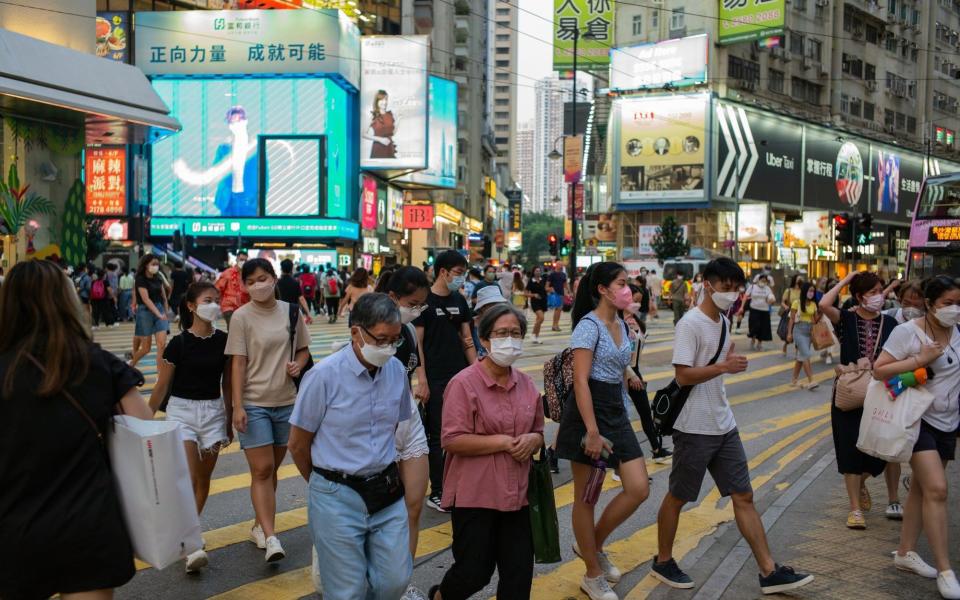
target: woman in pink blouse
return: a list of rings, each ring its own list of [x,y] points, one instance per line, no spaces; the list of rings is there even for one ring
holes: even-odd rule
[[[488,584],[496,567],[499,575],[497,598],[529,599],[533,573],[534,553],[527,497],[528,480],[531,458],[543,445],[544,416],[539,392],[530,376],[510,367],[522,354],[527,325],[525,316],[510,304],[499,303],[487,310],[479,323],[479,338],[488,353],[486,358],[463,370],[451,380],[444,395],[441,442],[446,454],[442,507],[451,511],[453,536],[452,550],[455,561],[439,585],[430,589],[429,600],[466,600]]]

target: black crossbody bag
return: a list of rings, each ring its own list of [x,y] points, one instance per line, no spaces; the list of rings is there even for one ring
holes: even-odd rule
[[[674,425],[688,398],[694,386],[680,386],[674,378],[666,387],[658,391],[655,395],[652,410],[654,423],[661,436],[672,435]],[[718,349],[713,357],[706,366],[714,365],[718,360],[725,344],[727,332],[727,323],[725,317],[721,314],[721,336]]]
[[[394,462],[383,471],[369,477],[355,476],[348,475],[335,471],[314,467],[314,471],[328,480],[345,485],[355,491],[364,501],[368,514],[372,515],[392,505],[404,497],[405,492],[397,464]]]
[[[298,304],[290,303],[289,308],[289,341],[291,349],[290,353],[291,357],[291,362],[295,360],[296,352],[296,339],[298,323],[300,316],[300,308]],[[295,386],[299,390],[301,382],[306,372],[314,366],[314,361],[308,347],[308,359],[299,376],[293,379]]]

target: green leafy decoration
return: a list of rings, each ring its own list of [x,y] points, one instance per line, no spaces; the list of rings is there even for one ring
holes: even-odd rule
[[[63,259],[69,264],[74,265],[84,264],[87,254],[87,245],[85,215],[85,203],[84,188],[82,183],[78,178],[71,187],[64,206],[61,235],[61,250]]]
[[[684,233],[682,228],[672,216],[666,216],[662,223],[657,229],[651,241],[651,247],[654,251],[658,259],[662,260],[687,255],[690,249],[690,244],[685,238]]]
[[[11,165],[6,182],[0,181],[0,217],[8,234],[17,235],[22,228],[32,217],[40,215],[55,215],[55,206],[46,198],[29,191],[29,185],[21,185],[15,165]]]

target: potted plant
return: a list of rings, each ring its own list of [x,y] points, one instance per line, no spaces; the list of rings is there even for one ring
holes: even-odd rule
[[[0,227],[3,231],[4,238],[4,248],[14,250],[14,256],[4,256],[4,262],[11,265],[17,261],[17,250],[18,235],[31,218],[41,215],[51,215],[55,213],[54,204],[47,199],[33,192],[29,192],[29,184],[21,186],[17,170],[15,165],[11,165],[6,182],[0,179]]]

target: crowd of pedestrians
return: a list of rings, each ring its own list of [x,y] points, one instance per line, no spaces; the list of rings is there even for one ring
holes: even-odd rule
[[[881,381],[923,367],[935,374],[926,387],[935,399],[924,415],[910,462],[909,495],[902,506],[899,497],[900,469],[856,448],[863,410],[830,404],[834,447],[850,505],[846,527],[864,530],[872,503],[864,481],[884,474],[888,492],[886,517],[903,521],[894,567],[935,579],[944,598],[960,598],[960,586],[949,564],[945,464],[954,458],[960,415],[960,281],[947,276],[887,286],[875,273],[852,273],[837,282],[795,275],[778,298],[773,273],[766,269],[749,280],[737,262],[718,257],[689,278],[680,273],[665,282],[651,269],[631,277],[618,262],[596,262],[572,283],[562,268],[473,268],[459,251],[440,252],[429,269],[390,266],[375,277],[361,267],[349,274],[281,261],[279,277],[271,261],[238,251],[235,263],[214,277],[146,254],[133,273],[119,265],[78,269],[70,277],[53,262],[29,260],[8,271],[0,295],[0,374],[0,393],[8,410],[0,444],[27,459],[0,463],[0,486],[15,491],[0,502],[0,531],[9,532],[0,555],[0,597],[27,598],[88,592],[103,598],[134,575],[132,553],[112,485],[79,485],[111,478],[98,441],[117,406],[126,414],[148,419],[159,411],[180,425],[197,512],[203,511],[220,451],[238,438],[250,471],[250,499],[256,517],[249,536],[270,563],[286,557],[276,529],[277,472],[288,451],[306,482],[315,584],[332,600],[375,598],[450,600],[469,598],[498,576],[498,598],[530,597],[535,552],[527,490],[532,459],[540,453],[557,473],[559,459],[569,461],[573,479],[572,550],[584,562],[580,588],[591,600],[615,600],[621,573],[606,554],[605,543],[650,495],[645,455],[628,414],[635,407],[655,462],[672,461],[668,490],[657,512],[658,546],[650,568],[653,577],[673,588],[696,587],[674,558],[674,543],[685,505],[698,500],[707,471],[733,508],[737,527],[754,554],[762,593],[779,593],[809,584],[814,577],[776,562],[754,502],[748,462],[724,384],[724,375],[747,371],[748,361],[731,339],[746,315],[752,351],[773,340],[772,313],[778,309],[783,353],[794,347],[792,387],[815,389],[813,327],[828,323],[839,345],[839,365],[863,364]],[[525,354],[525,342],[541,343],[541,328],[549,316],[555,333],[566,310],[571,316],[569,396],[563,398],[555,440],[544,439],[546,402],[531,377],[512,365]],[[641,358],[647,327],[663,305],[671,310],[676,329],[672,360],[676,384],[687,392],[671,426],[672,450],[652,418]],[[451,515],[453,564],[424,592],[410,585],[423,505]],[[126,364],[93,344],[88,324],[135,319],[134,347]],[[314,366],[307,325],[319,314],[346,319],[349,339]],[[144,382],[136,368],[156,343],[158,379],[147,403],[136,389]],[[621,486],[598,515],[595,500],[608,468]],[[52,499],[40,516],[15,502],[25,494]],[[202,570],[211,560],[202,548],[184,558],[187,573]],[[23,576],[42,554],[56,576]],[[920,533],[926,534],[935,565],[928,565],[916,551]],[[45,480],[28,476],[45,465],[67,475]],[[31,436],[25,422],[53,423],[43,436]],[[49,557],[49,540],[64,551]],[[87,547],[79,558],[67,549]]]

